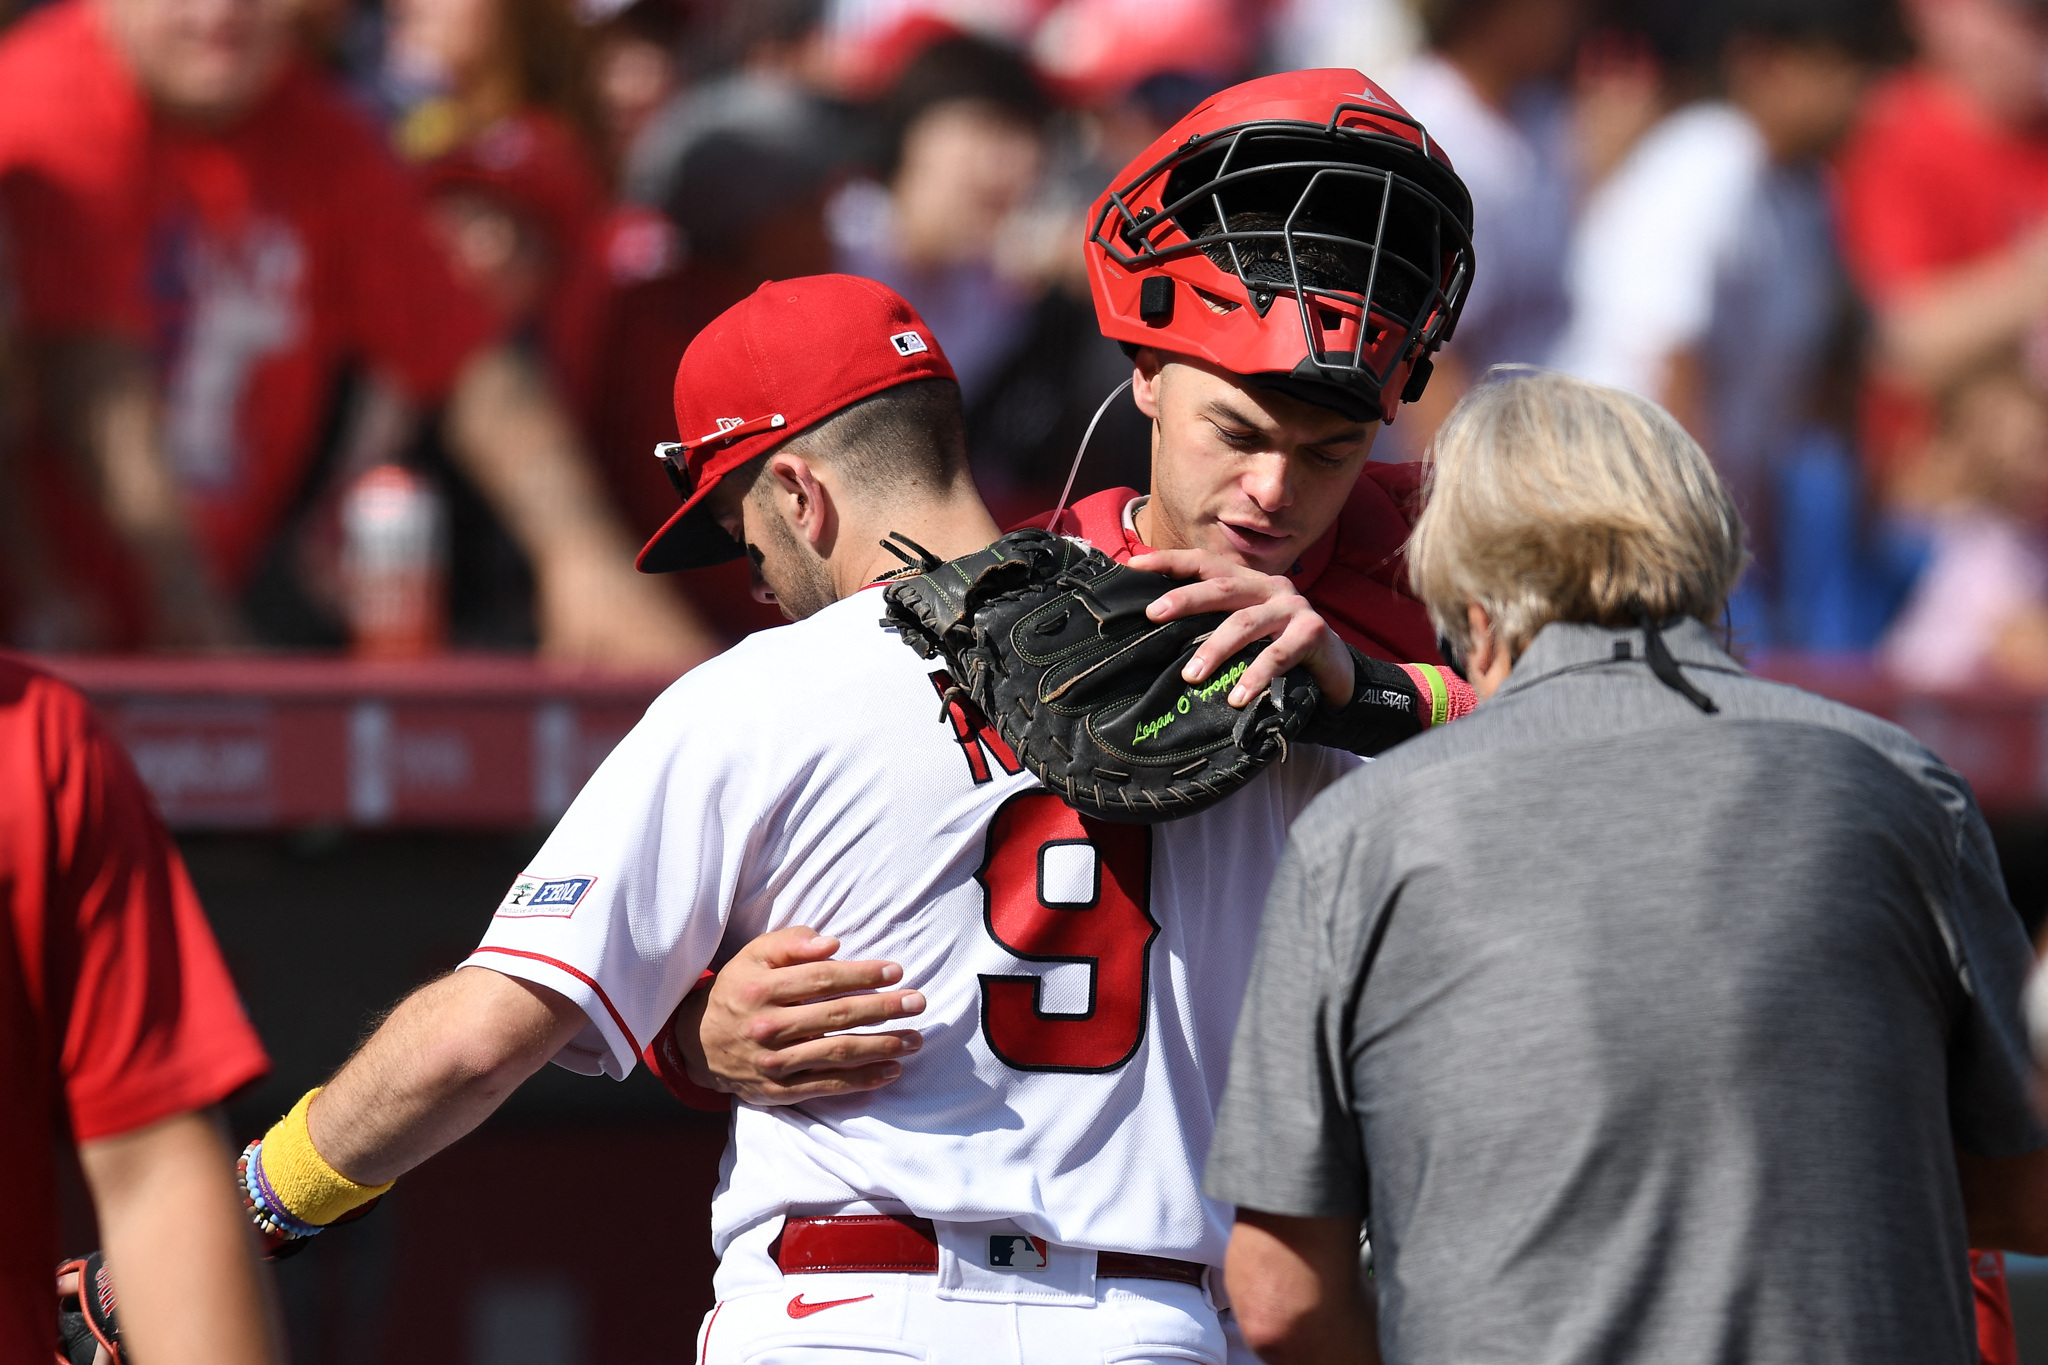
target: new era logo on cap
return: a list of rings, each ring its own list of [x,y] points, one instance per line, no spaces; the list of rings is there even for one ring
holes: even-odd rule
[[[926,352],[928,348],[923,338],[916,331],[906,331],[891,335],[890,341],[899,355],[905,357]]]

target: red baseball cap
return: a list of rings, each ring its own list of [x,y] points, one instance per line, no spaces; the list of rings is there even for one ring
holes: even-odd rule
[[[725,474],[866,397],[916,380],[957,378],[930,328],[909,304],[886,285],[860,277],[834,274],[768,282],[706,326],[685,350],[674,383],[674,409],[681,441],[658,446],[656,452],[685,501],[641,551],[636,562],[641,572],[658,573],[707,566],[738,558],[745,552],[712,518],[704,500]]]

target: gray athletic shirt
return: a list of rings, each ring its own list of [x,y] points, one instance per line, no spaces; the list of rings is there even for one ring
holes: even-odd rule
[[[1972,1302],[1953,1145],[2000,1158],[2048,1145],[2029,1104],[2019,992],[2032,955],[2005,895],[1985,824],[1964,782],[1903,731],[1846,706],[1744,674],[1696,620],[1663,636],[1720,714],[1706,715],[1651,674],[1641,631],[1554,624],[1540,633],[1497,696],[1466,719],[1408,742],[1325,792],[1296,824],[1268,904],[1205,1185],[1215,1197],[1279,1215],[1369,1217],[1377,1263],[1382,1345],[1391,1363],[1975,1362]]]

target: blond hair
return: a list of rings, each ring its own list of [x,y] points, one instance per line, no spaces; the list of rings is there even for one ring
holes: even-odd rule
[[[1552,371],[1503,367],[1465,395],[1440,429],[1432,445],[1428,501],[1408,548],[1411,580],[1437,627],[1463,653],[1471,649],[1467,602],[1481,605],[1511,660],[1551,621],[1631,625],[1643,611],[1659,622],[1684,614],[1715,624],[1744,565],[1742,522],[1732,499],[1697,442],[1663,408],[1631,394]]]

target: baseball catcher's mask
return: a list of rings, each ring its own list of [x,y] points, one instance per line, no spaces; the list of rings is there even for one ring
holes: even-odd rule
[[[1288,72],[1235,87],[1204,104],[1153,145],[1094,206],[1089,223],[1091,283],[1103,331],[1126,344],[1200,356],[1262,385],[1361,419],[1391,420],[1400,403],[1420,397],[1436,349],[1450,339],[1473,272],[1471,197],[1425,129],[1355,70]]]

